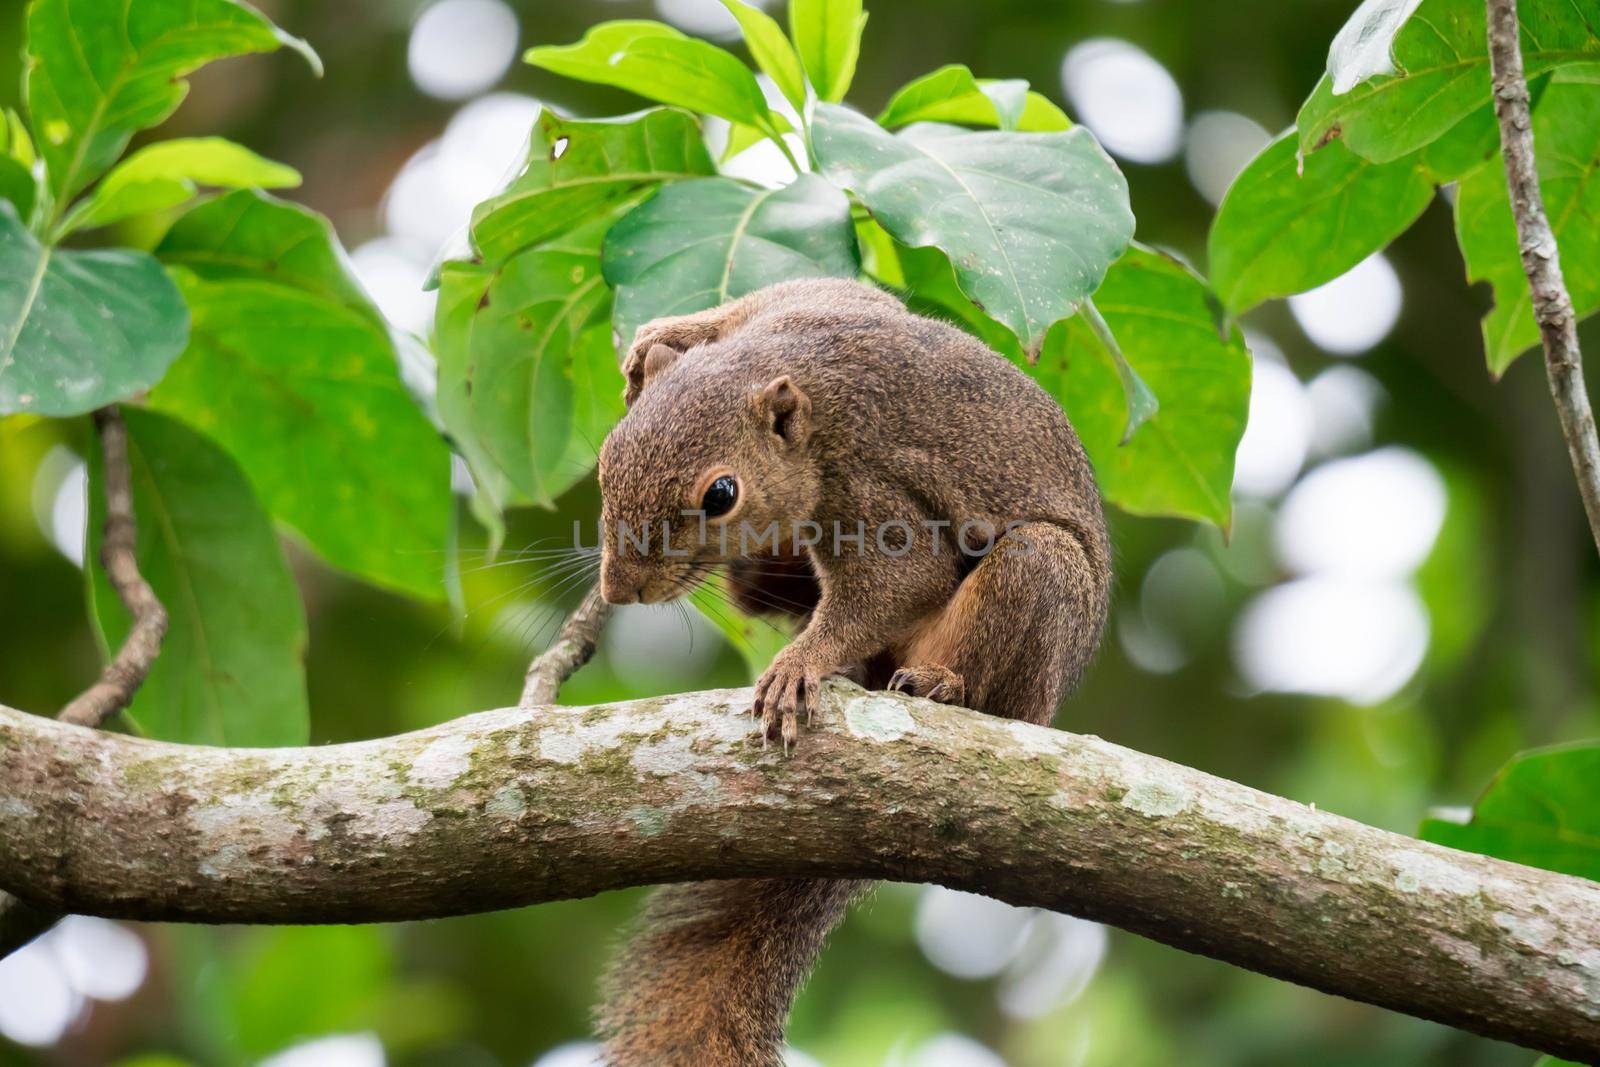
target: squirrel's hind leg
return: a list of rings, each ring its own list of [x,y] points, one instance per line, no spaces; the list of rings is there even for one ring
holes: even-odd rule
[[[1061,701],[1073,687],[1097,644],[1104,622],[1109,591],[1104,569],[1093,565],[1081,539],[1067,527],[1044,521],[1012,527],[967,575],[949,602],[906,648],[890,687],[997,715],[1048,724]]]

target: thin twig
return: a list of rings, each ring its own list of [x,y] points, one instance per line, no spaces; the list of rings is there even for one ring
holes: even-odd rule
[[[115,591],[134,620],[124,642],[97,681],[67,705],[58,715],[59,720],[96,728],[130,704],[158,656],[169,623],[166,611],[137,567],[136,536],[126,424],[113,406],[95,412],[103,455],[106,515],[100,560]]]
[[[1530,111],[1530,97],[1520,48],[1517,0],[1486,0],[1488,41],[1493,77],[1494,108],[1499,122],[1512,213],[1515,220],[1522,266],[1529,282],[1533,312],[1542,340],[1548,380],[1593,536],[1600,550],[1600,444],[1585,384],[1576,327],[1577,319],[1562,273],[1558,246],[1546,214],[1539,185]]]
[[[93,413],[102,451],[106,514],[100,560],[114,589],[134,621],[123,643],[97,681],[67,704],[56,716],[60,721],[96,729],[131,703],[158,655],[168,627],[168,616],[158,597],[139,571],[136,555],[137,531],[134,512],[126,425],[116,407],[108,406]],[[0,889],[0,960],[51,928],[62,916],[35,908]]]
[[[603,600],[598,583],[588,591],[580,604],[567,619],[552,645],[532,661],[527,671],[518,708],[529,709],[554,703],[562,684],[591,658],[598,642],[600,632],[612,611],[612,605]]]

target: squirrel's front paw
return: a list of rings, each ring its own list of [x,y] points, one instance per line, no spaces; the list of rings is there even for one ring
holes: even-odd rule
[[[781,737],[786,751],[797,740],[799,715],[803,713],[809,726],[819,705],[822,672],[811,665],[801,654],[791,654],[787,649],[778,655],[756,683],[752,712],[763,720],[763,743]]]

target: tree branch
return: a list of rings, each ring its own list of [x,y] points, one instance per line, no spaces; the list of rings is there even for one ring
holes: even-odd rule
[[[100,558],[112,586],[134,621],[124,642],[96,682],[66,705],[57,716],[62,722],[96,728],[130,704],[158,656],[169,623],[165,609],[138,569],[136,554],[137,532],[133,505],[126,425],[115,406],[106,406],[93,413],[102,450],[106,515]],[[31,907],[0,889],[0,960],[52,927],[62,916]]]
[[[1530,113],[1530,97],[1521,54],[1516,0],[1486,0],[1488,42],[1493,78],[1494,107],[1499,124],[1511,209],[1516,225],[1521,261],[1530,286],[1532,310],[1540,331],[1548,380],[1594,540],[1600,550],[1600,444],[1585,384],[1574,309],[1562,275],[1558,246],[1546,214],[1540,189]]]
[[[1600,884],[1425,844],[1090,738],[832,681],[818,723],[790,758],[762,746],[746,689],[662,697],[583,709],[494,710],[386,740],[300,749],[235,750],[173,745],[79,729],[0,708],[0,882],[38,907],[144,920],[270,923],[392,921],[504,908],[650,883],[757,875],[922,880],[1113,923],[1151,938],[1289,980],[1575,1059],[1600,1057]]]
[[[612,606],[602,598],[598,581],[567,619],[550,647],[530,663],[518,707],[528,709],[555,703],[561,685],[590,659],[596,647],[601,630],[612,613]]]

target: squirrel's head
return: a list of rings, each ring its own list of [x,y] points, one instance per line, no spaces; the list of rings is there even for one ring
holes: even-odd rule
[[[709,366],[658,344],[650,356],[651,372],[645,387],[634,394],[629,411],[607,437],[600,450],[599,475],[602,498],[602,594],[610,603],[657,603],[686,595],[719,564],[739,556],[772,550],[788,536],[794,522],[811,518],[818,503],[819,477],[810,449],[813,413],[810,398],[788,374],[752,384],[730,381],[725,363]]]

